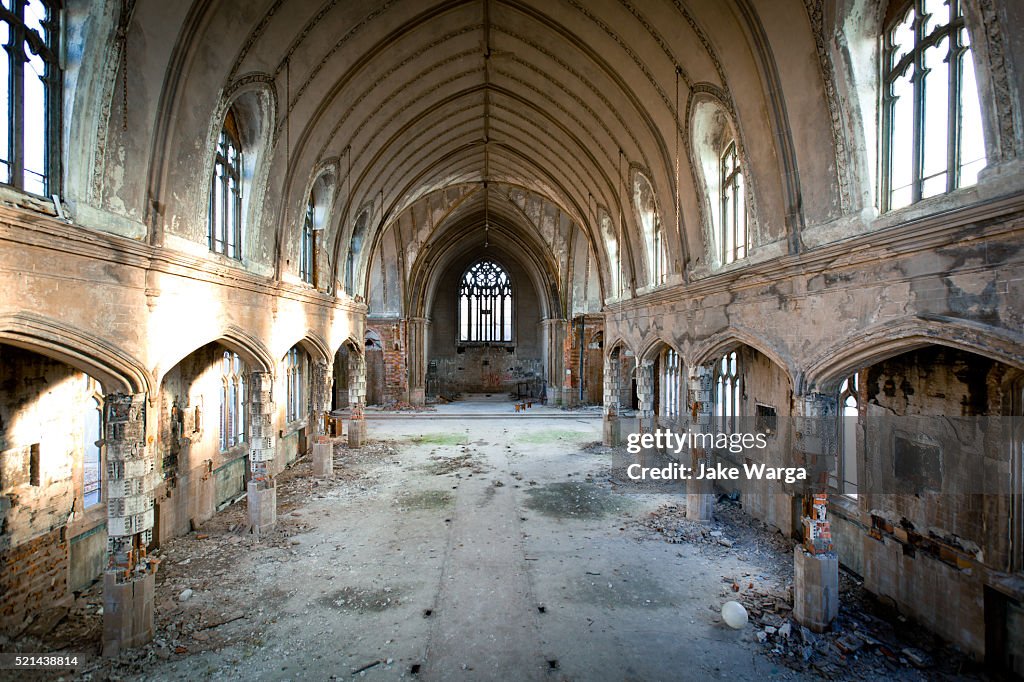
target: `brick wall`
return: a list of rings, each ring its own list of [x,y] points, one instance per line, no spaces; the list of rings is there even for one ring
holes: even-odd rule
[[[370,320],[366,329],[376,332],[380,337],[383,350],[383,370],[377,380],[381,382],[378,395],[382,396],[383,404],[388,405],[408,401],[408,377],[406,324],[404,320]]]
[[[62,527],[58,528],[0,554],[0,565],[3,569],[0,573],[0,632],[7,636],[12,636],[23,629],[26,618],[36,614],[68,597],[68,547]]]
[[[603,351],[601,347],[603,342],[604,319],[599,316],[586,316],[583,334],[583,366],[581,371],[580,360],[580,317],[574,318],[565,346],[565,367],[571,370],[571,389],[570,404],[578,404],[580,400],[580,382],[582,378],[584,386],[583,402],[587,404],[601,404],[603,389]]]

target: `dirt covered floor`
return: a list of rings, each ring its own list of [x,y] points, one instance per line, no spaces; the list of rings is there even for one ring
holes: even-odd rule
[[[792,542],[752,521],[735,501],[720,499],[712,525],[687,522],[682,497],[669,487],[622,486],[610,451],[599,445],[600,419],[433,419],[421,416],[368,422],[371,443],[358,451],[335,445],[335,478],[315,480],[303,460],[279,478],[279,527],[261,538],[248,533],[244,501],[223,511],[196,532],[169,542],[160,551],[156,607],[157,633],[153,644],[109,660],[93,656],[76,679],[103,680],[294,680],[373,679],[481,680],[926,679],[974,676],[969,663],[866,595],[852,576],[842,577],[843,606],[834,632],[816,636],[791,621]],[[46,636],[6,643],[5,650],[97,652],[99,647],[102,598],[95,587]],[[721,622],[721,605],[730,599],[742,602],[751,616],[745,628],[735,631]]]

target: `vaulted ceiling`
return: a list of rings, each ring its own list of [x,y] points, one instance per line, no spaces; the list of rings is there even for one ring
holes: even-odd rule
[[[423,196],[456,184],[488,182],[520,187],[547,198],[585,230],[602,253],[596,215],[603,210],[625,229],[623,253],[640,254],[631,202],[631,172],[642,171],[653,185],[676,273],[700,256],[702,206],[688,153],[687,116],[695,96],[716,96],[737,120],[757,199],[762,240],[783,239],[801,205],[797,150],[815,150],[810,172],[828,178],[835,165],[820,149],[832,150],[832,130],[826,125],[793,128],[785,106],[784,89],[802,92],[800,116],[830,121],[808,10],[802,0],[439,0],[196,0],[191,3],[136,0],[130,16],[128,39],[131,136],[122,133],[119,152],[108,139],[106,154],[136,153],[149,173],[136,173],[101,193],[106,206],[146,220],[156,232],[202,218],[204,165],[212,123],[226,97],[257,85],[272,92],[269,167],[260,225],[276,232],[277,245],[263,248],[269,261],[301,214],[313,175],[327,164],[336,170],[337,183],[328,231],[336,265],[344,261],[356,216],[367,210],[372,230],[378,230]],[[110,1],[104,3],[114,24],[121,11]],[[107,85],[116,117],[118,85]],[[141,123],[151,127],[148,140],[137,132]]]

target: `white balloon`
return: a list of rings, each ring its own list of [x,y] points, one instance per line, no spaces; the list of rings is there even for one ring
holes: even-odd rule
[[[729,601],[722,606],[721,613],[722,617],[726,624],[735,629],[740,629],[744,627],[747,622],[748,618],[747,612],[743,605],[735,601]]]

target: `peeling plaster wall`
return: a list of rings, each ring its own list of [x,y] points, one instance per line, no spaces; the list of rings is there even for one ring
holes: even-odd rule
[[[780,419],[791,411],[785,375],[794,377],[797,391],[831,391],[858,366],[856,357],[880,353],[897,357],[901,349],[946,341],[1023,364],[1020,331],[1024,314],[1024,259],[1019,248],[1022,200],[1016,195],[971,205],[965,202],[938,218],[923,218],[909,226],[876,229],[877,233],[813,249],[785,263],[749,267],[610,307],[606,312],[606,334],[641,349],[653,336],[670,339],[681,350],[688,367],[713,359],[706,350],[728,339],[757,346],[766,357],[747,374],[747,410],[755,399],[776,405]],[[834,534],[841,561],[865,577],[868,589],[893,598],[900,609],[980,658],[985,650],[985,621],[983,586],[996,584],[1015,599],[1024,595],[1024,585],[1005,577],[1011,508],[1005,495],[967,496],[928,501],[908,496],[889,496],[873,500],[864,497],[833,502]],[[1006,407],[1001,388],[1009,375],[1007,365],[956,349],[932,347],[873,364],[861,375],[867,400],[866,415],[1000,415]],[[950,474],[1010,482],[1008,454],[994,451],[989,460]],[[743,503],[757,516],[786,527],[786,495],[774,506],[747,494]],[[869,474],[886,456],[875,433],[867,432],[860,448]],[[934,541],[915,548],[899,525],[905,517],[928,540],[930,530],[938,531]]]
[[[973,438],[960,427],[952,434],[938,420],[913,418],[940,415],[979,417],[1004,414],[1004,384],[1010,370],[1001,363],[951,348],[929,347],[879,362],[867,369],[864,465],[866,494],[859,499],[861,513],[870,517],[871,532],[863,537],[863,574],[868,590],[893,598],[902,610],[950,640],[962,642],[970,650],[984,650],[986,620],[983,586],[1011,565],[1012,483],[1010,452],[1003,448],[983,448],[984,461],[953,460],[950,456]],[[900,440],[929,443],[927,453],[943,458],[939,481],[924,481],[926,467],[898,477],[926,491],[916,495],[873,494],[869,491],[888,491],[899,481],[894,470]],[[906,429],[891,432],[884,426],[886,417],[907,417]],[[976,488],[981,480],[993,494],[969,494],[961,491]],[[939,590],[950,602],[933,599]],[[951,612],[958,614],[955,620],[942,616]]]
[[[88,410],[96,412],[85,374],[59,362],[12,346],[0,345],[0,564],[4,567],[0,581],[0,630],[9,635],[19,630],[25,618],[67,597],[69,572],[78,572],[93,559],[89,552],[68,556],[68,538],[96,527],[105,519],[106,507],[102,502],[83,509],[84,418]],[[38,452],[38,466],[32,465],[33,450]]]
[[[160,393],[157,461],[164,483],[157,493],[157,541],[162,542],[172,537],[186,533],[211,517],[219,503],[243,493],[244,487],[240,484],[229,490],[219,490],[217,472],[235,460],[246,457],[248,448],[245,443],[220,452],[220,424],[223,347],[211,343],[190,354],[164,376]]]

